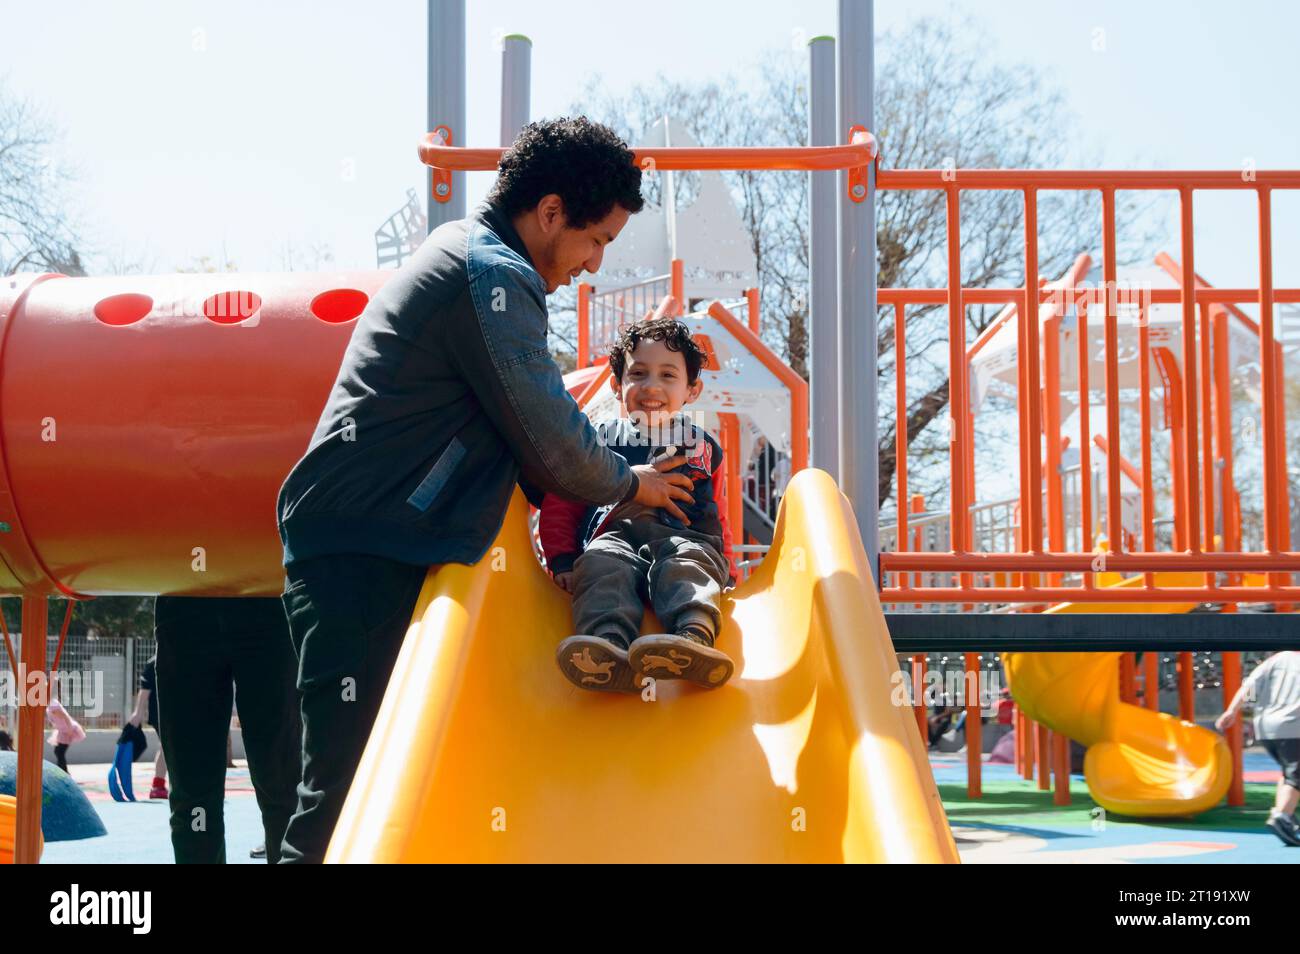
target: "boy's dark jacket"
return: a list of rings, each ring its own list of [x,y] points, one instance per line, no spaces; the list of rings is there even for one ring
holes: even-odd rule
[[[664,510],[656,510],[654,518],[668,526],[721,538],[723,556],[731,566],[733,579],[736,573],[730,530],[723,505],[725,472],[723,449],[705,430],[680,417],[662,428],[641,428],[630,418],[620,418],[596,425],[597,439],[633,466],[650,463],[660,456],[686,455],[686,462],[672,472],[685,474],[694,481],[693,502],[677,502],[690,521],[689,529]],[[542,504],[539,521],[539,534],[548,569],[553,573],[569,572],[580,553],[603,531],[611,516],[617,516],[617,504],[592,506],[548,494]]]
[[[494,204],[485,202],[468,218],[440,225],[413,256],[374,296],[359,319],[308,448],[284,482],[276,505],[285,563],[327,554],[365,553],[419,565],[478,562],[498,534],[517,480],[528,485],[535,504],[547,492],[595,505],[632,499],[639,483],[625,459],[602,446],[588,420],[570,396],[547,347],[546,289],[512,223]]]

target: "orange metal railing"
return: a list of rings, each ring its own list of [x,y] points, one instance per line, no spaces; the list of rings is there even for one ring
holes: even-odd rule
[[[1272,279],[1271,193],[1279,189],[1300,189],[1300,172],[1128,172],[985,170],[879,170],[878,189],[942,189],[947,205],[948,282],[945,288],[879,289],[878,302],[895,310],[895,353],[905,354],[907,306],[948,305],[951,429],[950,552],[908,552],[907,509],[900,507],[896,552],[882,553],[883,603],[971,602],[994,603],[1097,602],[1290,602],[1300,595],[1291,575],[1300,571],[1300,553],[1290,551],[1282,353],[1275,336],[1273,305],[1300,301],[1300,289],[1274,289]],[[968,397],[970,360],[991,335],[966,348],[965,307],[976,304],[1008,304],[997,325],[1016,317],[1019,355],[1021,531],[1019,552],[974,552],[971,513],[974,502],[974,434]],[[1120,439],[1119,354],[1115,191],[1121,188],[1176,191],[1181,209],[1180,266],[1166,256],[1160,261],[1181,287],[1143,290],[1142,306],[1174,303],[1182,307],[1182,354],[1155,354],[1144,317],[1138,321],[1141,374],[1141,469],[1126,461]],[[1262,378],[1264,545],[1260,552],[1241,551],[1240,517],[1231,517],[1231,433],[1225,316],[1232,315],[1258,332]],[[1078,341],[1086,343],[1088,319],[1101,320],[1104,334],[1104,433],[1094,436],[1089,419],[1089,355],[1083,346],[1079,353],[1080,473],[1083,535],[1080,551],[1068,552],[1060,525],[1059,362],[1054,325],[1072,305],[1079,322]],[[1192,205],[1195,190],[1253,190],[1258,197],[1259,287],[1215,290],[1195,276]],[[962,190],[1016,190],[1024,196],[1025,286],[1009,288],[965,288],[960,281],[960,202]],[[1073,287],[1087,269],[1086,259],[1059,283],[1043,284],[1038,275],[1037,193],[1043,190],[1098,190],[1102,200],[1102,285],[1088,290]],[[1176,530],[1176,551],[1155,551],[1149,369],[1152,358],[1165,379],[1174,426],[1172,465]],[[1104,525],[1109,551],[1101,558],[1093,551],[1090,446],[1094,442],[1106,452]],[[1142,496],[1141,549],[1125,549],[1120,475],[1127,469]],[[1114,591],[1093,585],[1099,562],[1105,571],[1143,574],[1143,586]],[[1207,579],[1202,587],[1158,587],[1152,574],[1162,571],[1204,571]],[[1215,461],[1227,473],[1221,482],[1226,533],[1215,538]],[[907,416],[905,362],[898,361],[895,408],[900,424]],[[900,439],[896,475],[899,500],[907,500],[907,450]],[[914,582],[924,574],[959,573],[958,586],[923,586]],[[1257,302],[1261,319],[1253,323],[1236,306]],[[1266,586],[1242,585],[1247,573],[1268,573]],[[995,574],[1010,574],[1009,585],[983,586]],[[1059,585],[1063,573],[1079,574],[1081,586]],[[1048,544],[1044,546],[1043,496],[1046,476]],[[1039,445],[1047,435],[1047,474]]]
[[[1300,603],[1300,554],[1291,550],[1285,453],[1284,374],[1273,313],[1275,304],[1300,303],[1300,288],[1274,288],[1272,261],[1272,192],[1300,189],[1300,171],[918,170],[876,170],[878,190],[942,190],[947,212],[947,282],[945,288],[879,289],[878,303],[894,307],[896,353],[906,355],[907,307],[946,304],[948,313],[950,400],[950,552],[909,552],[907,507],[899,507],[896,551],[880,554],[883,603],[1212,602]],[[1126,546],[1120,478],[1126,463],[1120,432],[1116,190],[1159,190],[1177,193],[1180,210],[1180,255],[1171,271],[1179,288],[1144,290],[1141,307],[1171,303],[1181,306],[1181,355],[1152,344],[1144,320],[1139,321],[1142,439],[1139,480],[1142,503],[1141,550]],[[977,304],[1008,305],[1003,321],[1016,317],[1020,406],[1020,526],[1017,552],[977,552],[973,545],[972,508],[975,502],[974,433],[969,399],[970,362],[964,309]],[[1215,535],[1214,472],[1218,460],[1230,475],[1229,392],[1224,364],[1226,315],[1250,322],[1236,306],[1257,303],[1262,394],[1263,483],[1263,549],[1242,550],[1239,521],[1225,517],[1225,534]],[[1082,342],[1090,319],[1101,321],[1104,341],[1102,442],[1107,447],[1103,523],[1109,551],[1099,558],[1093,537],[1090,399],[1080,399],[1080,549],[1069,551],[1061,529],[1060,424],[1056,375],[1061,359],[1054,332],[1069,308],[1077,317]],[[1258,205],[1259,281],[1256,288],[1209,288],[1195,274],[1193,195],[1201,190],[1254,191]],[[1020,287],[968,288],[961,285],[961,193],[973,190],[1012,190],[1023,196],[1025,284]],[[1102,199],[1102,286],[1078,289],[1079,268],[1057,283],[1040,282],[1038,255],[1038,194],[1044,190],[1096,191]],[[635,150],[635,161],[645,169],[846,169],[855,201],[863,196],[853,185],[878,152],[871,135],[857,129],[847,145],[800,148],[654,148]],[[1149,365],[1154,362],[1166,387],[1166,410],[1171,424],[1175,549],[1155,550]],[[420,159],[441,170],[494,170],[503,150],[453,148],[433,133],[420,144]],[[1100,571],[1143,574],[1142,586],[1117,590],[1096,586],[1093,576]],[[1203,587],[1159,587],[1153,574],[1166,571],[1206,573]],[[905,361],[897,361],[895,409],[903,435],[907,413]],[[907,443],[904,436],[897,451],[899,500],[907,500]],[[1091,391],[1088,349],[1079,349],[1079,394]],[[956,586],[919,586],[921,575],[958,574]],[[1222,482],[1223,513],[1232,512],[1230,482]],[[1267,574],[1262,585],[1247,585],[1246,574]],[[1081,585],[1062,585],[1063,574],[1076,574]]]

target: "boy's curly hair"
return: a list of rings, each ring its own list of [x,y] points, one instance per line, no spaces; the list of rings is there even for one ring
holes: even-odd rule
[[[497,179],[487,197],[511,217],[534,208],[544,196],[554,193],[561,197],[569,228],[581,229],[608,216],[616,203],[634,214],[641,211],[645,203],[640,191],[642,174],[626,144],[608,127],[581,117],[536,121],[525,126],[500,160]]]
[[[694,384],[706,360],[705,352],[694,340],[687,326],[680,321],[670,318],[660,318],[635,322],[623,330],[609,352],[609,363],[612,375],[621,382],[626,369],[627,355],[631,354],[642,341],[662,341],[669,350],[682,353],[685,362],[688,384]]]

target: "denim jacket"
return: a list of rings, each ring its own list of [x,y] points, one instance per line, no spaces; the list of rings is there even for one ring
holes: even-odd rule
[[[545,492],[596,505],[632,499],[638,483],[626,460],[601,445],[593,429],[568,392],[547,347],[546,289],[512,223],[495,205],[485,202],[468,218],[440,225],[371,300],[357,323],[309,446],[282,485],[276,510],[286,563],[325,554],[367,553],[417,565],[481,560],[499,531],[516,482],[523,483],[536,503]]]

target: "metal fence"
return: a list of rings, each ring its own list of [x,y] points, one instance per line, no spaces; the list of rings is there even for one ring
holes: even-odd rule
[[[86,729],[119,729],[133,708],[141,671],[155,652],[156,644],[153,635],[134,637],[91,637],[84,632],[69,632],[62,651],[53,688],[68,712]],[[0,726],[12,734],[17,724],[17,696],[9,691],[0,705]],[[11,678],[14,666],[4,645],[0,642],[0,665]],[[52,665],[58,646],[58,634],[47,636],[46,658]],[[12,634],[16,652],[20,657],[22,634]]]

